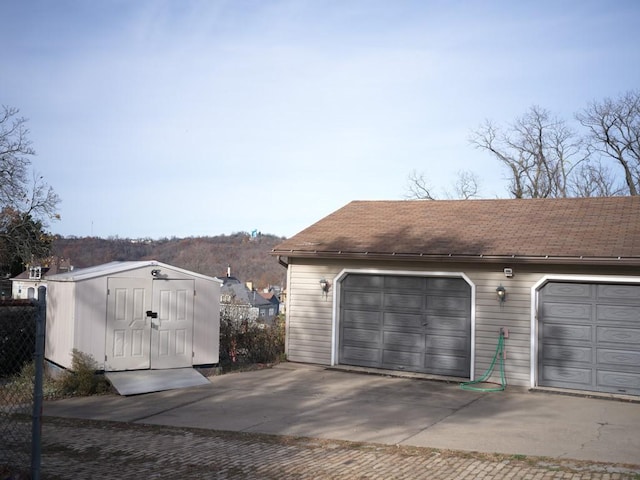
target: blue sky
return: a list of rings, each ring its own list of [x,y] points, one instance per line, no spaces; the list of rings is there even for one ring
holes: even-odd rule
[[[0,74],[0,103],[18,108],[29,121],[30,137],[37,152],[32,165],[61,196],[60,220],[50,224],[51,231],[62,235],[149,238],[216,235],[255,230],[289,237],[352,200],[404,198],[408,176],[413,170],[423,172],[438,195],[450,190],[459,170],[477,173],[483,197],[506,197],[505,173],[493,158],[471,147],[468,134],[486,119],[508,123],[536,104],[572,123],[573,114],[594,101],[640,87],[640,1],[554,1],[252,0],[3,0],[0,4],[2,59]]]

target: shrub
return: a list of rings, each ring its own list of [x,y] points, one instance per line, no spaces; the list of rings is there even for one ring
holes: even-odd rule
[[[36,325],[35,317],[37,309],[26,301],[3,302],[0,308],[0,377],[8,377],[19,373],[25,363],[32,361],[35,343]]]
[[[85,395],[102,394],[108,392],[111,388],[110,384],[104,375],[97,373],[97,363],[91,355],[74,349],[72,351],[72,363],[71,370],[64,372],[59,381],[61,393],[65,395]]]
[[[271,323],[263,323],[241,318],[234,318],[234,316],[222,313],[220,325],[220,366],[235,368],[255,364],[273,363],[281,360],[284,353],[284,344],[285,334],[284,321],[283,317],[278,317]]]
[[[8,379],[0,388],[0,405],[11,404],[18,404],[31,402],[33,398],[35,381],[35,361],[24,363],[20,371]],[[59,393],[59,385],[50,375],[46,375],[46,370],[43,379],[43,396],[46,398],[55,398]]]

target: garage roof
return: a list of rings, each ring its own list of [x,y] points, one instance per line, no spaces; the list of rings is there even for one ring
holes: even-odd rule
[[[475,261],[503,261],[581,263],[640,263],[640,197],[608,197],[602,198],[528,199],[458,200],[353,201],[275,247],[271,254],[289,257],[350,257],[365,258],[385,257],[464,260]]]

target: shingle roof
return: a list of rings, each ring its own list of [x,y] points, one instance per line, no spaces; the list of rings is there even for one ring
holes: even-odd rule
[[[484,260],[509,258],[522,261],[583,261],[640,263],[640,197],[608,197],[602,198],[468,200],[353,201],[275,247],[271,254],[292,257],[327,257],[338,256],[375,257],[379,256],[422,257],[426,260],[448,258],[475,260]]]
[[[257,292],[249,289],[243,284],[230,283],[221,287],[221,294],[230,294],[234,296],[234,303],[249,305],[255,307],[266,306],[270,306],[271,302],[263,297]]]

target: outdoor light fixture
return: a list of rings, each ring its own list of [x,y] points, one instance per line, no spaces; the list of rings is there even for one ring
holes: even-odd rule
[[[496,293],[501,304],[505,302],[506,296],[506,291],[505,287],[500,284],[499,287],[496,288]]]
[[[327,279],[323,278],[320,282],[320,290],[322,290],[322,295],[325,299],[326,300],[329,295],[329,290],[331,287],[331,285]]]
[[[154,278],[155,277],[159,276],[160,272],[160,270],[158,269],[153,269],[152,271],[151,269],[151,274]]]

